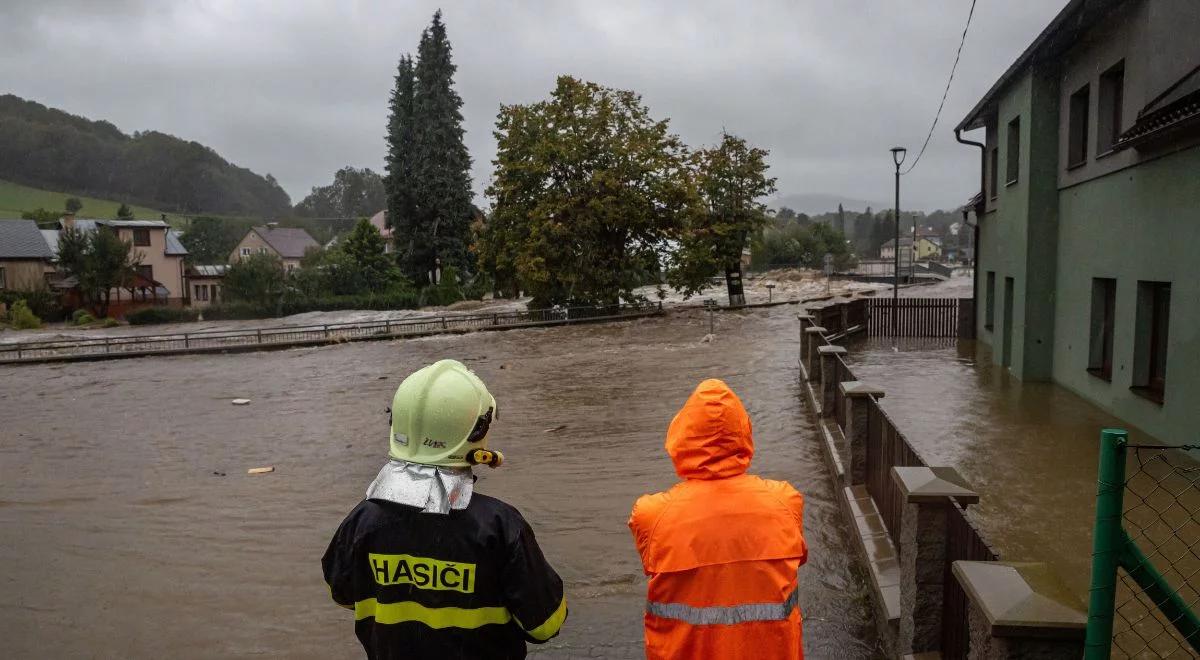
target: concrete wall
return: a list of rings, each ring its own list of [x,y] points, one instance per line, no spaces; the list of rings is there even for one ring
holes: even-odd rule
[[[1200,414],[1195,402],[1200,401],[1200,282],[1196,249],[1200,244],[1200,223],[1196,222],[1200,201],[1200,147],[1194,147],[1067,189],[1060,194],[1060,267],[1058,271],[1054,380],[1167,443],[1194,442]],[[1138,280],[1172,282],[1168,342],[1168,365],[1164,403],[1160,406],[1131,392]],[[1113,375],[1111,383],[1087,373],[1092,281],[1097,276],[1117,279],[1113,351]]]
[[[0,268],[4,268],[4,289],[11,290],[36,290],[45,288],[45,273],[54,272],[53,266],[44,260],[0,260]]]

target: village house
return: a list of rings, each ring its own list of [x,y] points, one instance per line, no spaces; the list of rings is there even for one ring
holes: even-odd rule
[[[956,127],[960,140],[980,148],[982,194],[978,196],[977,328],[980,341],[992,347],[992,359],[1021,380],[1053,380],[1165,442],[1191,442],[1200,419],[1200,350],[1195,329],[1200,327],[1200,280],[1195,273],[1200,240],[1200,39],[1200,14],[1194,0],[1071,0]],[[985,128],[984,145],[963,140],[960,132]]]
[[[387,226],[386,218],[387,210],[382,210],[373,215],[370,219],[370,223],[378,229],[384,241],[385,246],[384,253],[392,253],[395,249],[393,239],[393,233],[391,228]]]
[[[229,269],[229,265],[196,265],[187,267],[186,276],[189,289],[191,306],[201,308],[219,303],[222,298],[222,282]]]
[[[134,280],[124,287],[112,289],[110,314],[119,317],[130,309],[148,304],[181,306],[187,303],[188,292],[185,283],[185,259],[188,253],[181,241],[179,233],[162,220],[127,220],[77,219],[71,214],[66,214],[58,223],[59,230],[43,230],[44,243],[56,255],[60,230],[73,229],[83,232],[100,231],[114,231],[119,239],[132,244],[132,251],[140,260]],[[68,291],[75,285],[70,279],[56,281],[57,288]]]
[[[235,263],[256,254],[272,254],[279,258],[288,273],[300,267],[300,262],[308,250],[321,248],[320,244],[303,229],[278,227],[277,223],[268,223],[267,225],[253,227],[237,245],[229,256],[229,263]]]
[[[54,253],[50,249],[36,223],[32,220],[5,220],[0,220],[0,291],[8,290],[25,291],[45,288],[48,280],[55,272],[53,261]]]

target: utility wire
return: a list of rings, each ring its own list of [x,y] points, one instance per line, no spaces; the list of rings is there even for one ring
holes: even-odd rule
[[[963,30],[962,35],[943,95],[936,114],[928,134],[916,158],[910,167],[901,174],[906,174],[912,171],[919,162],[929,143],[932,135],[935,130],[949,92],[961,54],[972,18],[976,3],[976,0],[972,0],[966,23]]]

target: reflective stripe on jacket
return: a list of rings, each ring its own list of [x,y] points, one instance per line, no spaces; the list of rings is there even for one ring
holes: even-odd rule
[[[802,533],[803,497],[789,484],[744,474],[754,453],[750,419],[735,394],[720,380],[707,380],[698,387],[671,424],[665,447],[683,481],[665,492],[641,497],[635,505],[629,523],[649,581],[645,619],[646,654],[648,658],[752,658],[756,660],[803,658],[801,618],[797,592],[797,569],[806,561],[807,552]]]
[[[321,563],[333,600],[354,612],[356,633],[369,658],[526,658],[526,642],[542,643],[557,635],[568,613],[561,579],[545,560],[532,531],[516,509],[498,500],[475,492],[467,508],[443,514],[423,513],[420,509],[382,500],[364,500],[350,513],[333,538]]]

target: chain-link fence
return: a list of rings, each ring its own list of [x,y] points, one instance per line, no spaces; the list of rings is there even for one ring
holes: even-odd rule
[[[1124,431],[1106,430],[1102,437],[1086,658],[1200,658],[1200,621],[1196,614],[1200,601],[1200,444],[1169,447],[1130,444]]]

